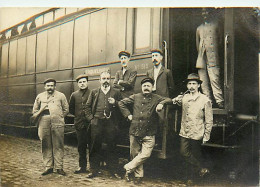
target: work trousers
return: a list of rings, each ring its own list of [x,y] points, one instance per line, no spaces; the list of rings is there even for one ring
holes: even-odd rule
[[[221,87],[220,78],[220,68],[217,66],[213,66],[211,67],[207,65],[207,68],[204,68],[198,69],[198,73],[200,77],[200,79],[204,82],[202,82],[201,86],[203,93],[209,97],[212,101],[211,90],[212,88],[213,95],[217,104],[224,101],[223,94]],[[211,84],[211,88],[210,90],[210,86]]]
[[[115,171],[118,167],[118,157],[115,150],[116,146],[115,142],[116,132],[116,127],[114,123],[111,119],[103,119],[93,118],[94,122],[92,123],[91,124],[91,136],[90,157],[90,163],[92,171],[95,172],[100,169],[100,162],[106,162],[107,166],[108,169],[112,172],[117,172]],[[107,147],[106,149],[102,147],[102,143],[106,143]]]
[[[40,123],[39,121],[38,135],[41,141],[42,148],[43,162],[46,169],[54,168],[57,169],[62,169],[63,167],[64,147],[64,124],[62,124],[52,123],[50,115],[43,115],[41,118]]]
[[[202,141],[200,140],[195,140],[182,137],[181,136],[180,147],[180,152],[183,157],[184,157],[185,161],[193,166],[195,170],[199,171],[202,168],[201,163],[202,156],[201,151],[201,145]]]
[[[146,136],[142,138],[133,136],[134,135],[130,135],[130,149],[131,161],[125,165],[125,169],[130,172],[134,172],[136,178],[137,177],[142,177],[144,176],[143,163],[150,157],[155,144],[155,136]]]
[[[88,145],[90,142],[90,127],[84,127],[83,129],[77,130],[76,130],[78,145],[77,144],[79,156],[79,167],[85,169],[87,168],[87,151]]]

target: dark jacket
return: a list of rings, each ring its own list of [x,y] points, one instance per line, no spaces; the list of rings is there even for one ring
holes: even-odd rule
[[[145,95],[141,93],[136,94],[132,95],[128,98],[126,98],[122,100],[118,103],[120,109],[125,118],[132,114],[130,113],[128,107],[133,104],[133,117],[130,128],[129,133],[131,135],[141,137],[155,135],[157,131],[158,119],[158,115],[156,112],[156,108],[159,103],[163,104],[172,102],[170,98],[166,98],[153,93],[148,95]]]
[[[82,90],[78,90],[74,92],[73,92],[70,98],[69,105],[69,112],[75,116],[74,120],[74,124],[77,131],[78,130],[82,129],[88,125],[87,119],[85,117],[85,105],[89,96],[90,92],[90,89],[86,88],[88,89]]]
[[[156,83],[156,94],[161,95],[159,96],[169,97],[173,97],[174,93],[174,83],[172,74],[170,70],[162,66],[159,72]],[[147,76],[153,79],[154,79],[154,70],[153,68],[147,71]]]
[[[119,89],[121,92],[123,98],[128,97],[133,94],[134,94],[134,89],[137,73],[138,72],[131,70],[133,69],[127,68],[125,72],[125,74],[123,74],[123,69],[117,71],[115,77],[113,84],[113,87]],[[121,81],[118,85],[119,80],[122,80],[122,83]]]
[[[102,91],[100,87],[91,91],[87,101],[86,106],[85,115],[88,121],[91,121],[94,117],[96,111],[97,103],[99,96],[100,92]],[[122,99],[120,91],[112,88],[111,86],[109,91],[110,97],[114,98],[115,100],[115,104],[113,105],[109,105],[110,110],[112,113],[111,119],[114,120],[115,120],[116,116],[119,111],[117,110],[118,102],[119,101]]]

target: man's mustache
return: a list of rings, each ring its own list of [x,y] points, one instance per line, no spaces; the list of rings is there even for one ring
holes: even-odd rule
[[[46,90],[48,91],[53,91],[55,89],[50,88],[48,89]]]
[[[153,61],[153,63],[157,63],[158,62],[155,58]]]
[[[144,89],[144,91],[151,91],[148,89]]]

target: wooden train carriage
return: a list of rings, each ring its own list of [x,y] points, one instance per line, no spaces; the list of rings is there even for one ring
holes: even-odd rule
[[[48,77],[53,77],[58,81],[57,89],[65,94],[68,100],[70,95],[77,87],[75,77],[84,72],[89,75],[89,88],[94,88],[99,85],[98,80],[99,73],[109,68],[113,77],[120,66],[118,59],[118,52],[122,50],[129,50],[132,55],[130,66],[138,71],[138,76],[135,88],[135,92],[140,92],[140,81],[148,69],[152,68],[150,49],[163,47],[167,55],[165,59],[165,66],[172,70],[173,76],[177,85],[176,94],[186,89],[182,82],[190,72],[196,72],[195,65],[197,55],[195,37],[197,27],[202,23],[201,8],[137,8],[79,9],[71,13],[63,9],[54,8],[35,16],[13,27],[1,32],[2,36],[1,43],[0,88],[0,103],[1,111],[0,115],[1,132],[6,133],[11,126],[20,127],[17,129],[31,128],[28,121],[32,108],[32,104],[37,94],[43,91],[43,81]],[[230,141],[233,132],[237,131],[243,123],[230,118],[230,112],[236,112],[249,115],[248,120],[253,119],[259,112],[259,77],[258,56],[259,46],[257,18],[251,8],[227,8],[217,10],[216,16],[220,19],[222,34],[222,43],[220,47],[222,87],[224,91],[225,103],[225,109],[214,108],[214,126],[211,141],[206,145],[221,148],[236,148],[240,141]],[[167,153],[173,150],[166,144],[172,144],[172,137],[177,135],[180,125],[180,110],[171,110],[171,122],[162,128],[159,134],[157,150],[159,156],[165,158]],[[5,34],[11,31],[11,37],[6,39]],[[17,32],[18,27],[23,27],[21,33]],[[257,132],[252,130],[251,135]],[[20,133],[20,129],[14,132]],[[122,141],[124,146],[128,144]],[[31,24],[28,30],[27,25]]]

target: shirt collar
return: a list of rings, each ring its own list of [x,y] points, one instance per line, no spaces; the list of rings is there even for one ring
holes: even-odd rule
[[[154,69],[159,70],[160,70],[162,66],[161,62],[158,66],[154,66]]]
[[[198,95],[196,97],[192,97],[191,94],[188,94],[188,100],[192,100],[196,101],[201,95],[201,92],[198,92]]]

